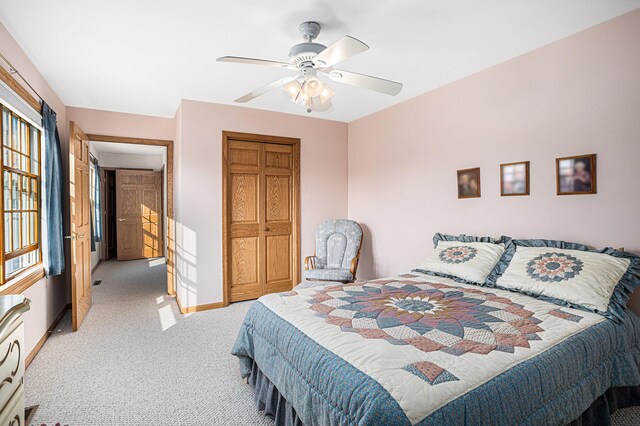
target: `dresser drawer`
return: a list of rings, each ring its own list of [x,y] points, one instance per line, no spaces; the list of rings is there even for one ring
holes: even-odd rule
[[[12,326],[13,329],[0,344],[0,413],[6,408],[9,400],[22,383],[24,372],[24,343],[23,324],[20,322]]]
[[[16,391],[5,407],[0,413],[0,426],[25,426],[25,398],[23,385],[21,384]]]

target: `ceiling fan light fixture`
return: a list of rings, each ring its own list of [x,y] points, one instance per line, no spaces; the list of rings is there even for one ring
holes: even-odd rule
[[[324,84],[320,80],[315,77],[311,77],[305,82],[304,89],[306,95],[312,98],[319,96],[324,88]]]
[[[311,108],[313,112],[327,112],[333,110],[332,106],[332,102],[329,100],[325,101],[327,102],[322,102],[320,98],[316,98],[312,99],[312,104]]]
[[[323,104],[328,101],[333,97],[334,93],[334,92],[328,85],[324,85],[323,89],[322,90],[319,95],[320,100],[322,104]]]
[[[303,106],[307,108],[311,107],[312,103],[312,98],[307,95],[304,90],[304,83],[294,103]]]
[[[287,96],[290,101],[295,102],[299,95],[302,87],[299,81],[296,79],[285,85],[284,90],[285,95]]]

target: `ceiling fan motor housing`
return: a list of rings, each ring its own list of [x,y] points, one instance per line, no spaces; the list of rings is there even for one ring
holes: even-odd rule
[[[318,43],[307,42],[305,43],[301,43],[294,46],[290,49],[289,56],[289,63],[290,63],[299,67],[302,67],[304,63],[308,63],[311,64],[315,56],[321,52],[326,49],[326,46]]]

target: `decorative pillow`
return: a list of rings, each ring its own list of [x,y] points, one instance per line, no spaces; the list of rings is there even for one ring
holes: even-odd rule
[[[622,313],[630,294],[640,282],[640,258],[628,253],[621,253],[609,248],[601,251],[590,250],[584,245],[548,240],[513,240],[504,257],[510,257],[510,261],[495,283],[497,287],[520,292],[559,304],[587,310],[622,320]]]
[[[483,285],[501,258],[505,250],[503,239],[497,240],[487,237],[476,237],[461,235],[456,237],[437,233],[434,237],[435,248],[417,270],[418,271],[447,277],[470,283]]]

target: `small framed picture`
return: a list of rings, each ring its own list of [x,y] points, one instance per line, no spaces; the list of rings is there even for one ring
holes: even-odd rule
[[[458,198],[460,199],[467,198],[476,198],[481,196],[480,172],[480,168],[473,168],[469,169],[459,170],[457,172]]]
[[[501,196],[521,196],[530,194],[529,177],[529,161],[520,162],[501,164],[500,167],[500,186]]]
[[[596,154],[559,158],[556,159],[556,171],[557,195],[589,194],[596,194]]]

